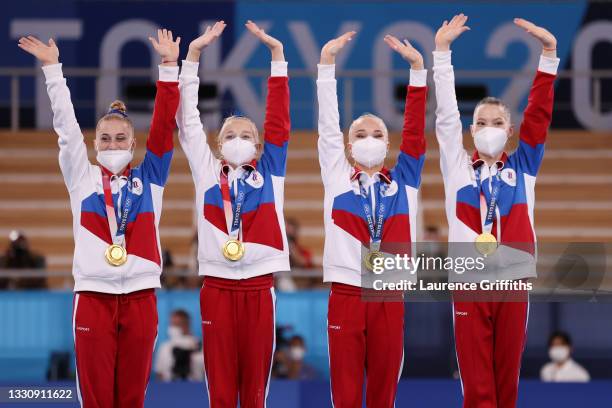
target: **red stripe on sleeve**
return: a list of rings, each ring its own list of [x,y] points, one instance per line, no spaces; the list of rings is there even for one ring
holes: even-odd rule
[[[402,133],[402,142],[400,148],[402,152],[418,159],[422,155],[424,154],[426,149],[425,128],[425,117],[426,107],[427,87],[422,87],[408,86],[406,100],[404,118],[404,123]]]
[[[289,103],[289,94],[288,77],[282,76],[280,77],[270,77],[268,80],[268,93],[266,107],[266,112],[264,124],[264,137],[265,141],[276,145],[281,146],[288,141],[291,124],[290,122]]]
[[[167,82],[157,81],[157,92],[155,100],[155,105],[148,138],[147,141],[147,149],[154,154],[159,157],[173,149],[173,133],[176,126],[175,118],[179,102],[179,95],[178,82]]]
[[[552,114],[554,98],[554,81],[557,76],[539,71],[538,71],[534,80],[528,99],[528,104],[524,114],[523,121],[520,128],[520,140],[528,144],[533,147],[546,141],[547,134],[552,118]]]

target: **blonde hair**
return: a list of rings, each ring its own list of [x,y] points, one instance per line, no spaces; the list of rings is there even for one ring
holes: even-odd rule
[[[132,122],[129,118],[127,114],[127,110],[126,106],[124,102],[119,100],[114,100],[109,106],[109,108],[106,114],[100,118],[97,124],[96,129],[98,128],[100,124],[104,121],[113,120],[118,120],[123,121],[128,124],[133,134],[134,127]]]
[[[236,120],[244,120],[248,122],[252,128],[255,139],[259,142],[259,136],[257,127],[255,123],[249,118],[245,116],[239,115],[231,115],[224,119],[221,127],[218,133],[217,137],[217,141],[220,142],[225,128],[229,125],[231,121]]]
[[[482,99],[478,102],[474,110],[474,122],[476,117],[476,114],[479,108],[484,105],[489,105],[498,106],[502,111],[507,120],[508,124],[512,123],[511,122],[511,114],[510,110],[506,104],[502,100],[498,98],[489,96]]]
[[[349,133],[348,131],[349,136],[352,134],[357,122],[363,119],[369,118],[378,121],[385,136],[388,137],[388,130],[383,120],[378,116],[371,113],[364,113],[353,121],[350,126],[349,129]]]

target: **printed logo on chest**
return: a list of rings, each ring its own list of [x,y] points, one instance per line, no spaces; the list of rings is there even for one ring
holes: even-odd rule
[[[387,197],[395,195],[398,191],[398,185],[396,181],[394,180],[392,180],[390,184],[388,186],[384,191],[384,196]]]
[[[131,189],[130,191],[135,195],[141,195],[143,192],[143,183],[141,179],[137,177],[133,177],[135,178],[132,178]]]
[[[260,188],[263,186],[264,182],[263,176],[258,172],[256,171],[252,171],[249,176],[245,179],[245,182],[254,188]]]
[[[501,171],[501,179],[507,184],[513,187],[515,187],[517,182],[517,178],[515,169],[510,168],[506,168]]]

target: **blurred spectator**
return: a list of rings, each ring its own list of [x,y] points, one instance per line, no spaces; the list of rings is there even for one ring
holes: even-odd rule
[[[294,218],[286,218],[285,225],[288,244],[290,268],[309,269],[314,268],[312,253],[306,248],[299,243],[299,222]],[[296,278],[286,274],[275,274],[275,286],[278,290],[288,292],[295,291],[300,287],[309,287],[319,285],[321,281],[320,277],[312,278]]]
[[[0,268],[7,269],[45,269],[46,263],[44,257],[30,250],[29,240],[21,231],[10,231],[9,238],[9,246],[0,258]],[[46,277],[37,277],[35,278],[16,278],[0,279],[0,288],[19,289],[29,289],[42,288],[46,287]]]
[[[171,269],[175,267],[175,266],[172,254],[170,250],[166,248],[162,249],[162,253],[163,265],[164,270]]]
[[[164,270],[161,279],[162,287],[166,289],[199,289],[202,285],[202,277],[198,275],[198,262],[197,258],[198,240],[197,233],[194,233],[192,240],[189,259],[187,265],[175,263],[175,260],[168,248],[163,250]]]
[[[292,268],[314,268],[311,252],[299,243],[299,222],[294,218],[288,218],[286,221],[286,233],[289,246],[289,250],[290,264]]]
[[[305,342],[302,336],[295,335],[288,339],[284,334],[291,327],[278,327],[276,334],[276,341],[277,345],[274,355],[272,371],[272,378],[278,378],[299,380],[312,379],[317,378],[317,374],[315,369],[304,361],[306,350]]]
[[[288,372],[288,361],[287,348],[289,341],[285,335],[286,331],[292,329],[288,326],[277,325],[275,335],[276,345],[274,353],[272,370],[271,374],[273,378],[287,378]]]
[[[566,332],[555,332],[550,336],[548,344],[549,350],[549,356],[552,361],[544,365],[540,374],[541,380],[545,382],[586,382],[590,381],[590,375],[583,367],[571,358],[572,348],[572,342],[570,337]]]
[[[168,329],[168,340],[159,346],[155,361],[155,370],[156,378],[163,381],[187,380],[196,381],[200,381],[204,379],[203,355],[201,349],[198,339],[192,335],[190,327],[190,316],[185,310],[179,309],[172,312]]]
[[[287,363],[288,367],[287,378],[298,380],[307,380],[316,378],[316,372],[313,367],[305,363],[304,359],[306,352],[306,348],[304,340],[301,336],[295,334],[289,341],[287,356],[288,356]]]

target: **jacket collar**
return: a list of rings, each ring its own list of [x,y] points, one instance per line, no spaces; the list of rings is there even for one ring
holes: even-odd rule
[[[480,157],[478,151],[475,151],[472,157],[472,160],[471,164],[474,169],[478,168],[481,165],[485,163],[485,161],[481,158]],[[508,157],[506,153],[507,152],[503,152],[501,157],[500,158],[496,163],[498,170],[501,170],[505,165],[507,161]]]
[[[243,164],[240,167],[246,170],[255,171],[256,169],[257,164],[257,160],[253,159],[251,162]],[[224,159],[221,163],[221,171],[226,177],[231,169],[231,165],[227,162]]]
[[[107,175],[109,178],[113,176],[122,177],[129,177],[129,176],[131,169],[131,163],[129,163],[125,169],[121,174],[117,175],[116,175],[102,165],[98,163],[98,165],[101,169],[103,174]]]
[[[391,177],[390,172],[387,168],[383,166],[383,168],[379,171],[375,173],[374,173],[372,177],[378,175],[380,180],[382,180],[389,184],[391,183]],[[353,168],[353,173],[351,177],[351,181],[358,179],[361,174],[368,174],[356,167]]]

